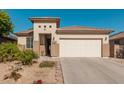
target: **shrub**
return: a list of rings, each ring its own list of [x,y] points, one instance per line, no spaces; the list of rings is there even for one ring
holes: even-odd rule
[[[13,71],[9,74],[11,75],[6,75],[4,76],[4,80],[9,79],[14,79],[16,82],[20,77],[21,79],[21,74],[15,71]]]
[[[21,79],[21,74],[17,72],[20,70],[22,70],[22,68],[18,65],[14,66],[12,66],[12,68],[8,70],[13,70],[9,73],[11,74],[8,74],[4,75],[4,80],[9,79],[14,79],[16,82],[20,77]]]
[[[16,44],[8,43],[4,43],[0,44],[0,61],[3,62],[17,60],[21,61],[23,65],[31,65],[33,63],[32,60],[38,58],[38,55],[31,50],[20,51]]]
[[[55,62],[53,61],[43,61],[43,62],[39,64],[40,69],[41,68],[46,67],[54,67],[55,66]]]
[[[20,60],[21,61],[23,65],[32,65],[33,63],[33,61],[31,61],[35,58],[38,58],[38,55],[36,54],[31,50],[27,50],[20,52],[20,55],[18,56],[18,60]]]
[[[0,61],[4,62],[8,61],[12,61],[18,58],[16,57],[18,56],[20,52],[17,46],[15,45],[17,44],[7,43],[3,43],[1,44],[0,45]]]
[[[17,71],[12,71],[14,72],[11,72],[10,78],[13,78],[16,82],[21,76],[21,74],[16,72]]]

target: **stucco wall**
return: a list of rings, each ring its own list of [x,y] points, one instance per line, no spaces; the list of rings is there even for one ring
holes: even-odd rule
[[[27,49],[33,49],[31,48],[27,48],[26,45],[26,41],[27,43],[26,38],[28,37],[32,37],[32,34],[31,34],[27,36],[18,36],[17,39],[18,43],[17,41],[17,44],[25,49],[22,50]]]
[[[55,45],[51,45],[51,56],[55,57],[59,56],[59,44],[53,44]]]
[[[26,49],[26,36],[21,36],[17,37],[17,42],[19,49],[23,51],[24,50]]]
[[[40,55],[40,49],[39,42],[38,41],[34,41],[33,44],[33,51],[39,55]]]
[[[124,45],[124,39],[121,39],[119,43],[123,45]]]
[[[102,49],[102,56],[105,57],[110,57],[110,51],[109,47],[110,47],[109,43],[107,44],[103,44]]]
[[[55,32],[57,27],[56,22],[52,23],[35,23],[33,24],[34,28],[33,26],[34,30],[34,36],[33,34],[34,38],[33,42],[34,42],[33,46],[33,50],[36,52],[38,52],[38,54],[41,54],[41,50],[44,51],[45,51],[45,49],[42,45],[41,47],[40,45],[39,41],[40,43],[39,38],[39,34],[51,34],[51,41],[53,41],[53,37],[55,40],[54,35],[55,37]],[[51,28],[48,26],[53,26]],[[46,26],[46,28],[43,27]],[[40,26],[40,27],[39,28],[39,26]]]
[[[34,28],[34,41],[39,41],[39,33],[43,34],[41,33],[46,34],[44,33],[48,34],[51,34],[52,36],[52,40],[55,33],[56,29],[57,28],[56,23],[35,23],[33,24]],[[50,24],[52,26],[53,27],[49,28]],[[46,26],[46,30],[45,31],[44,26]],[[40,28],[38,27],[41,26]]]
[[[20,36],[16,39],[18,39],[18,43],[17,41],[18,45],[26,45],[26,36]]]

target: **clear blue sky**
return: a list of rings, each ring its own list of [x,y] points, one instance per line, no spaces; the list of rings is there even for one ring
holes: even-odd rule
[[[63,10],[58,9],[53,10],[47,9],[48,10],[36,9],[10,9],[6,11],[9,13],[9,14],[15,27],[14,30],[14,32],[17,32],[25,30],[31,27],[32,27],[32,23],[30,22],[28,18],[31,17],[46,17],[44,16],[51,17],[60,17],[61,21],[60,22],[61,27],[68,26],[77,25],[81,26],[85,26],[101,28],[111,29],[115,30],[115,33],[122,31],[124,31],[124,10],[97,10],[99,9],[95,10],[93,9],[92,11],[91,9],[89,10],[82,9],[80,10]]]

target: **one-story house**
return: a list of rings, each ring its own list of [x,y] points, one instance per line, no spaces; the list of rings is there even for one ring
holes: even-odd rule
[[[48,17],[31,17],[30,20],[33,24],[33,29],[31,30],[22,31],[15,34],[18,36],[18,45],[19,45],[25,49],[31,49],[37,53],[38,54],[44,56],[63,57],[108,57],[110,56],[109,45],[109,34],[113,31],[109,29],[103,29],[90,27],[80,26],[76,26],[60,27],[60,18]]]
[[[124,58],[124,32],[121,32],[110,36],[110,48],[111,46],[110,51],[110,56],[113,57],[120,58]]]

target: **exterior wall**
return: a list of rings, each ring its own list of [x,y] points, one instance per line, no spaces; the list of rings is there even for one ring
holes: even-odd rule
[[[105,57],[110,57],[110,53],[109,46],[110,48],[109,44],[103,44],[102,49],[102,56]]]
[[[110,43],[110,57],[114,57],[114,42],[112,41],[108,42]]]
[[[34,23],[34,41],[39,41],[39,34],[52,34],[52,38],[53,40],[53,36],[55,35],[55,33],[57,27],[56,23]],[[44,30],[44,26],[46,26],[46,30]],[[49,28],[50,24],[52,27],[53,28]],[[38,27],[41,26],[41,28]]]
[[[59,44],[53,44],[55,45],[51,45],[51,56],[56,57],[60,56],[59,55]]]
[[[124,45],[124,39],[120,39],[119,43],[122,45]]]
[[[20,50],[25,50],[26,48],[26,36],[20,36],[16,39],[18,39],[17,43]]]
[[[40,55],[39,49],[40,51],[39,42],[38,41],[34,41],[33,44],[33,51],[39,55]]]
[[[25,47],[26,43],[26,36],[20,36],[22,37],[18,37],[18,42],[16,42],[20,45],[24,45]]]
[[[18,36],[17,40],[17,44],[18,44],[20,50],[31,49],[33,48],[27,48],[26,45],[26,38],[28,37],[32,37],[32,34],[25,36]]]
[[[55,34],[57,27],[56,23],[35,23],[33,25],[34,26],[34,34],[33,37],[34,37],[34,42],[37,42],[37,43],[33,44],[33,49],[35,52],[38,52],[39,55],[45,55],[46,53],[45,53],[45,46],[44,45],[41,45],[39,43],[40,42],[40,37],[39,36],[40,36],[40,34],[51,34],[51,42],[53,42],[55,40],[55,37],[56,37],[56,33]],[[46,26],[46,29],[43,27]],[[53,26],[50,28],[49,26]],[[38,46],[40,47],[38,48]],[[40,29],[39,26],[40,26]],[[38,50],[38,49],[40,49]],[[51,43],[52,44],[52,43]],[[42,53],[41,52],[42,52]]]

